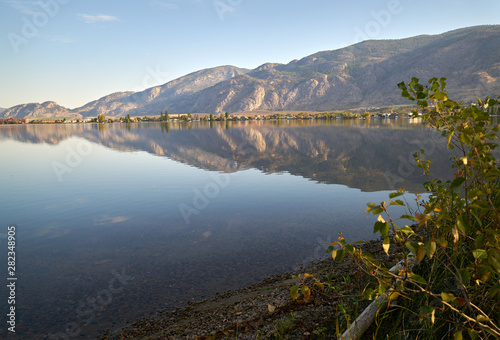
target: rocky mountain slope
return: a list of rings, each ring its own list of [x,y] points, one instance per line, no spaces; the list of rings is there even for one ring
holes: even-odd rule
[[[166,108],[172,113],[202,112],[206,113],[235,112],[261,110],[323,110],[359,106],[375,106],[405,103],[396,86],[398,82],[408,80],[414,76],[425,80],[434,76],[448,78],[448,87],[454,97],[468,101],[473,100],[475,96],[500,95],[500,25],[464,28],[438,35],[425,35],[399,40],[369,40],[337,50],[319,52],[299,60],[284,64],[267,63],[253,70],[242,69],[231,66],[218,67],[199,71],[138,93],[126,92],[112,94],[72,111],[52,103],[20,105],[9,109],[0,115],[6,117],[32,117],[47,115],[95,116],[102,114],[109,116],[123,116],[128,114],[132,116],[155,115]]]
[[[59,105],[54,102],[46,102],[42,104],[37,104],[33,103],[18,105],[8,109],[4,112],[0,113],[0,117],[11,118],[21,118],[25,117],[29,118],[60,117],[95,117],[100,114],[116,117],[129,114],[133,116],[158,115],[161,110],[165,110],[170,102],[181,99],[189,95],[241,74],[248,72],[249,70],[232,66],[221,66],[195,72],[169,82],[163,85],[150,88],[140,92],[117,92],[88,103],[82,107],[71,110]]]

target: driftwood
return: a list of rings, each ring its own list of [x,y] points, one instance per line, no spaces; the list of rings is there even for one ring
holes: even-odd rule
[[[355,340],[360,338],[364,332],[368,329],[375,319],[378,312],[383,312],[388,306],[389,298],[395,284],[382,295],[381,295],[366,308],[342,335],[341,339],[346,340]],[[402,260],[397,264],[390,268],[389,271],[397,274],[403,268],[404,260]],[[407,257],[409,264],[409,271],[416,264],[416,257],[411,253]]]

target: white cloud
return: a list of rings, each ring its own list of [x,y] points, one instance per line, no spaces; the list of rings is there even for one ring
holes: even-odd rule
[[[100,14],[96,15],[82,14],[78,14],[78,18],[79,16],[85,23],[89,23],[89,24],[97,22],[101,22],[118,21],[118,18],[114,16]]]

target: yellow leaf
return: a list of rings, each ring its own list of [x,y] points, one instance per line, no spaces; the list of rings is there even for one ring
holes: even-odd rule
[[[417,262],[420,263],[423,259],[425,256],[425,249],[423,247],[419,247],[417,251]]]
[[[397,292],[392,292],[389,297],[389,300],[393,300],[397,298],[399,298],[397,297],[401,295]]]
[[[383,242],[383,248],[386,254],[389,255],[390,241],[390,239],[389,238],[385,238]]]
[[[304,276],[307,277],[313,277],[313,275],[312,274],[304,273]]]
[[[337,250],[333,250],[332,253],[332,258],[335,260],[337,254]]]
[[[452,231],[452,232],[454,239],[454,243],[457,243],[459,239],[459,235],[458,230],[457,228],[453,228]]]
[[[483,315],[478,315],[477,318],[478,321],[481,322],[490,322],[491,320],[491,319]]]
[[[435,322],[435,310],[434,308],[431,314],[431,323],[434,324]]]
[[[268,305],[268,309],[270,313],[274,313],[276,309],[276,307],[269,304]]]
[[[305,289],[303,291],[304,298],[305,302],[308,302],[311,294],[311,292],[309,288],[310,287],[305,287]]]
[[[385,223],[385,221],[383,217],[381,216],[383,215],[379,215],[377,219],[377,221],[382,222],[380,223]]]
[[[446,302],[455,300],[455,296],[454,295],[450,293],[450,294],[442,292],[441,294],[441,298]]]

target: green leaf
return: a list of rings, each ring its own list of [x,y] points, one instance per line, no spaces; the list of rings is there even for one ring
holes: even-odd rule
[[[376,292],[371,288],[366,288],[363,293],[365,301],[366,300],[374,300],[375,296],[376,296]]]
[[[411,236],[416,235],[412,228],[408,226],[406,226],[401,229],[401,231],[407,236]]]
[[[426,248],[429,254],[429,257],[432,258],[432,257],[436,251],[436,242],[433,240],[429,240],[426,244]]]
[[[446,78],[445,77],[441,77],[443,78],[440,78],[441,89],[444,90],[447,84],[446,82]]]
[[[454,295],[450,293],[450,294],[442,292],[441,295],[442,300],[446,302],[452,301],[455,300],[455,296]]]
[[[292,299],[292,300],[296,300],[298,296],[299,287],[298,285],[294,285],[293,287],[292,285],[290,292]]]
[[[410,242],[406,242],[405,245],[413,254],[417,254],[419,247],[418,243]]]
[[[459,136],[459,140],[464,144],[468,146],[471,144],[471,139],[469,135],[464,132],[465,133],[460,134]]]
[[[470,280],[471,274],[466,268],[461,268],[463,269],[459,269],[459,272],[462,282],[463,285],[467,286]]]
[[[463,338],[462,332],[461,330],[454,333],[454,340],[462,340]]]
[[[341,249],[337,251],[337,259],[340,263],[342,261],[345,255],[345,250],[343,249]]]
[[[351,254],[354,253],[355,249],[355,247],[351,244],[347,244],[345,247],[345,251]]]
[[[368,213],[378,209],[380,209],[380,205],[376,205],[376,204],[369,202],[371,203],[367,203],[367,208],[365,212],[366,213]],[[376,214],[374,213],[373,213],[374,215]]]
[[[417,103],[417,105],[424,108],[428,107],[428,102],[425,100],[418,100]]]
[[[466,330],[468,331],[469,336],[471,339],[472,340],[476,340],[478,338],[479,334],[478,332],[470,329]]]
[[[381,236],[385,238],[388,236],[389,230],[390,227],[388,222],[381,222],[379,221],[375,223],[373,233],[375,233],[380,232]]]
[[[463,215],[461,215],[457,217],[457,221],[456,221],[458,229],[463,233],[466,234],[470,228],[468,221],[464,220],[464,219]]]
[[[390,199],[401,196],[405,193],[401,192],[396,192],[394,193],[390,193],[389,196]]]
[[[410,279],[417,283],[424,285],[427,285],[427,281],[419,275],[412,273],[409,274]]]
[[[391,200],[390,205],[394,205],[405,206],[404,202],[401,200],[394,200],[396,201],[392,201]]]
[[[487,250],[481,249],[477,249],[472,251],[474,258],[479,259],[485,259],[489,256],[488,255],[486,251]]]
[[[450,148],[451,141],[454,135],[454,133],[449,133],[448,136],[447,143],[447,147]]]
[[[426,253],[425,248],[421,247],[419,247],[417,251],[417,255],[416,253],[417,258],[417,262],[420,263],[423,259],[424,258]]]
[[[453,189],[458,187],[462,185],[466,180],[464,177],[456,177],[458,178],[454,179],[450,186],[450,189]]]

